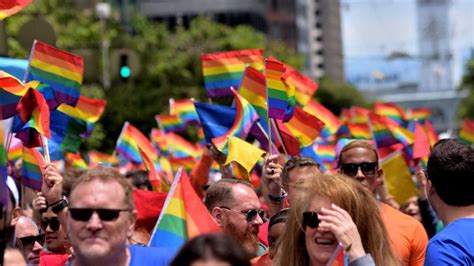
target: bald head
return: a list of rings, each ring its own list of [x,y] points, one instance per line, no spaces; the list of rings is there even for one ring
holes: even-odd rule
[[[15,234],[16,238],[20,238],[30,236],[36,236],[40,233],[38,227],[32,219],[27,217],[21,216],[20,216],[17,223],[16,222],[15,230]]]

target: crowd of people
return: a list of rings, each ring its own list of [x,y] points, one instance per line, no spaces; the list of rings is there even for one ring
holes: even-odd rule
[[[257,191],[250,182],[224,175],[219,181],[211,182],[205,178],[208,163],[198,162],[189,177],[195,191],[186,192],[198,194],[222,233],[200,235],[187,241],[177,253],[165,247],[148,246],[152,229],[138,225],[139,211],[136,192],[151,189],[145,172],[131,172],[123,175],[110,167],[101,167],[84,171],[69,171],[62,173],[51,164],[44,165],[42,189],[29,201],[32,211],[27,210],[23,193],[12,178],[8,178],[9,195],[1,216],[1,250],[4,265],[270,265],[327,265],[342,255],[348,265],[474,265],[474,154],[473,147],[454,139],[443,139],[434,146],[429,158],[426,171],[420,167],[415,177],[419,186],[419,195],[399,206],[387,192],[377,150],[369,142],[357,140],[346,145],[339,154],[337,170],[323,174],[318,164],[312,158],[297,156],[286,159],[279,155],[266,155],[261,172],[262,191]],[[212,163],[213,151],[208,151],[207,161]]]

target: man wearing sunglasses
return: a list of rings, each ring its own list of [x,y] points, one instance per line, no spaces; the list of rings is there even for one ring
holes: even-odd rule
[[[403,265],[423,265],[428,237],[421,223],[412,217],[408,216],[384,203],[380,202],[382,217],[388,232],[394,249],[398,254],[402,261]],[[383,171],[379,166],[378,154],[375,148],[366,141],[357,140],[348,144],[341,150],[338,163],[340,171],[346,175],[357,180],[375,194],[379,186],[383,185]]]
[[[241,180],[236,179],[224,178],[211,185],[205,193],[204,203],[216,222],[222,229],[224,233],[229,235],[237,240],[244,248],[247,252],[250,258],[263,254],[265,247],[260,243],[258,238],[259,228],[263,223],[261,206],[257,195],[249,183]]]
[[[41,217],[41,226],[45,233],[45,245],[48,251],[43,251],[41,255],[43,256],[49,254],[61,254],[67,256],[70,252],[70,244],[66,232],[61,225],[57,213],[56,215],[50,207],[46,209],[48,210],[42,212]]]
[[[474,195],[473,191],[474,183],[474,149],[469,145],[454,139],[444,139],[435,144],[428,160],[426,190],[429,202],[430,202],[445,226],[445,228],[431,239],[427,248],[425,265],[474,265]]]
[[[38,228],[34,221],[27,217],[21,216],[18,220],[15,226],[16,245],[25,258],[28,264],[39,264],[40,260],[40,252],[44,243],[45,236],[44,233],[40,233]]]

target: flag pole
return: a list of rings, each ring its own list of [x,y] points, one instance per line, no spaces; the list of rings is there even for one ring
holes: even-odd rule
[[[42,138],[43,150],[45,163],[48,164],[51,162],[50,157],[48,143],[48,139],[44,136],[42,136]]]
[[[256,123],[258,127],[264,135],[267,140],[268,140],[269,146],[272,146],[275,150],[279,151],[278,150],[276,146],[272,141],[267,134],[267,132],[263,129],[262,125],[258,122]]]
[[[5,151],[6,155],[7,161],[9,160],[8,155],[10,148],[12,139],[12,135],[13,135],[10,130],[7,136],[6,149],[6,153]]]
[[[173,98],[169,98],[169,105],[170,115],[172,115],[175,113],[171,111],[174,110],[174,104],[175,102]]]
[[[271,127],[269,103],[268,90],[268,85],[266,71],[266,60],[268,59],[265,59],[265,64],[264,71],[265,79],[266,95],[267,113],[267,121],[268,135],[269,143],[271,143],[271,136],[272,138],[271,132],[272,134]],[[272,155],[272,150],[271,145],[268,145],[268,151],[269,155]]]

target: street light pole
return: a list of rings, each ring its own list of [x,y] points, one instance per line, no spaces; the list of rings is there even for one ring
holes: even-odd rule
[[[109,54],[110,42],[107,38],[106,33],[106,27],[107,19],[111,16],[111,11],[109,3],[96,3],[96,15],[100,18],[100,23],[102,39],[101,44],[102,68],[102,84],[105,89],[109,89],[111,87],[110,76],[110,65]]]

